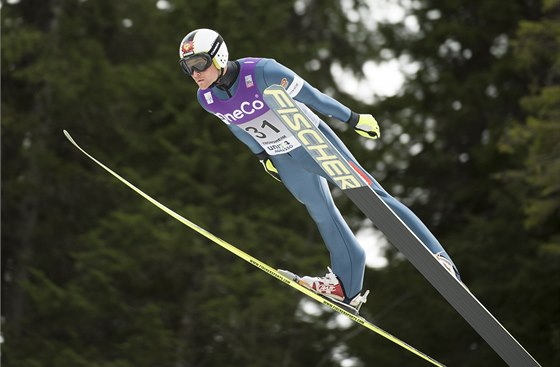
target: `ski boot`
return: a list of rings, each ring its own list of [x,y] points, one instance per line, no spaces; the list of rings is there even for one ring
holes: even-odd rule
[[[368,290],[362,295],[360,294],[351,299],[347,298],[342,286],[337,277],[329,267],[327,274],[323,277],[313,277],[307,276],[301,277],[289,271],[279,269],[278,272],[282,275],[290,279],[322,296],[355,315],[358,315],[362,305],[367,302]]]
[[[434,254],[434,256],[443,267],[456,279],[461,283],[462,283],[459,273],[454,264],[440,253],[438,253]]]

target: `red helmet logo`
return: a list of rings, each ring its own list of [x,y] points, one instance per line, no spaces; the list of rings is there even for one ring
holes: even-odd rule
[[[190,41],[186,41],[182,43],[181,48],[182,57],[186,56],[194,52],[194,43],[191,39]]]

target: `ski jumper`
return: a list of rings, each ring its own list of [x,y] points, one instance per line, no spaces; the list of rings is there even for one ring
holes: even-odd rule
[[[215,86],[205,90],[198,90],[198,101],[204,109],[220,118],[237,138],[247,145],[254,154],[261,156],[266,153],[278,171],[283,183],[293,196],[304,205],[315,222],[330,254],[331,268],[342,284],[348,299],[356,296],[362,289],[365,266],[365,253],[334,203],[327,180],[329,179],[322,169],[275,116],[264,102],[262,96],[264,89],[273,84],[281,84],[300,106],[311,120],[340,152],[349,161],[363,171],[371,180],[373,189],[397,215],[434,254],[438,253],[451,260],[439,242],[414,213],[403,204],[388,194],[373,177],[363,169],[343,143],[326,123],[315,114],[311,109],[325,116],[333,117],[343,122],[348,121],[352,110],[314,88],[291,70],[272,59],[258,58],[245,58],[239,60],[239,75],[228,92]]]

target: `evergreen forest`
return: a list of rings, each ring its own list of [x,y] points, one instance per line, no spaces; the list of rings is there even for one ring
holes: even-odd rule
[[[215,117],[205,112],[196,101],[197,86],[178,66],[178,44],[191,29],[212,28],[224,37],[232,60],[248,56],[274,58],[317,88],[359,113],[371,113],[381,125],[381,140],[366,140],[342,122],[324,117],[361,163],[393,195],[408,205],[430,228],[456,262],[465,284],[542,366],[560,366],[560,0],[208,0],[1,0],[1,125],[2,365],[8,367],[206,367],[210,366],[295,367],[429,366],[425,361],[310,300],[169,217],[89,161],[63,137],[64,128],[92,155],[171,209],[269,265],[308,275],[324,275],[330,257],[308,212],[288,191],[264,172],[257,158]],[[381,244],[386,266],[366,268],[365,288],[372,290],[362,316],[449,367],[494,367],[506,364],[397,250],[379,234],[365,240]],[[403,65],[402,86],[389,96],[374,91],[384,81],[369,77],[367,66],[395,63]],[[337,205],[354,232],[371,226],[362,213],[339,191],[332,189]]]

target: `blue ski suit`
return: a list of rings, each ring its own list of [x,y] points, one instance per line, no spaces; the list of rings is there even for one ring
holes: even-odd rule
[[[451,260],[439,242],[415,214],[403,204],[387,193],[373,177],[363,169],[333,130],[311,110],[348,123],[352,110],[314,88],[291,70],[272,59],[246,58],[229,62],[226,75],[231,78],[227,86],[215,85],[205,90],[198,90],[198,101],[204,109],[220,118],[236,137],[248,146],[255,155],[269,157],[278,171],[282,182],[292,195],[304,205],[315,222],[330,254],[331,268],[343,285],[347,297],[351,299],[362,291],[365,263],[365,253],[335,205],[327,182],[330,179],[298,142],[286,140],[286,131],[282,131],[281,123],[274,126],[270,122],[274,117],[262,100],[262,92],[272,84],[281,84],[335,147],[371,179],[373,189],[434,254],[438,253]],[[227,73],[238,73],[237,76],[227,75]]]

